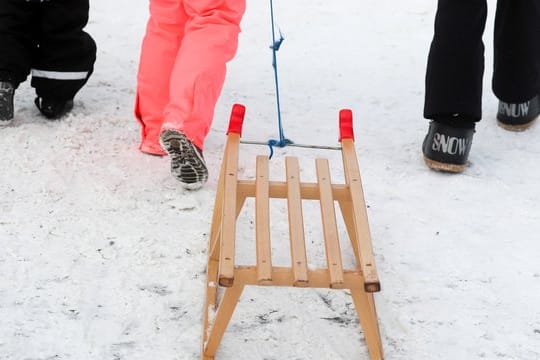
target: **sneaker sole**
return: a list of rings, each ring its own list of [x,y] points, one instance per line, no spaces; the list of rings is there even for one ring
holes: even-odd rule
[[[445,172],[456,173],[460,173],[464,171],[466,166],[467,165],[460,165],[443,163],[441,162],[435,161],[424,156],[424,160],[426,164],[430,169]]]
[[[498,119],[497,122],[498,126],[506,130],[516,132],[520,132],[528,130],[536,121],[539,118],[537,117],[524,124],[514,125],[509,124],[502,122]]]
[[[161,146],[164,148],[171,158],[171,172],[182,184],[185,189],[190,190],[196,190],[202,187],[208,178],[208,171],[205,164],[204,159],[202,159],[198,152],[193,149],[193,146],[183,134],[179,134],[178,136],[170,137],[162,142],[160,138]],[[186,152],[192,153],[197,159],[199,169],[196,169],[193,165],[187,166],[183,166],[179,165],[181,153],[182,154]],[[199,170],[204,172],[202,175]],[[178,142],[178,144],[174,144],[174,142]]]
[[[4,119],[0,119],[0,127],[2,127],[10,125],[13,121],[13,119],[9,119],[5,120]]]

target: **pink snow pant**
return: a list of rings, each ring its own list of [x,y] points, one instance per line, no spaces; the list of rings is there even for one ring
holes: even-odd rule
[[[158,155],[165,154],[159,143],[159,136],[162,131],[173,128],[183,133],[197,146],[202,149],[204,140],[210,129],[216,104],[225,80],[227,62],[233,58],[237,50],[238,44],[239,25],[245,10],[245,0],[150,0],[150,17],[143,42],[139,67],[135,115],[142,127],[142,140],[139,148],[142,152]]]

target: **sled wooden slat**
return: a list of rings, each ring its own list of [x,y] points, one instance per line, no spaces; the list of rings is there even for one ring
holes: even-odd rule
[[[328,268],[330,273],[330,287],[334,288],[343,283],[343,271],[340,246],[339,241],[334,202],[332,194],[330,171],[327,159],[317,159],[316,162],[317,177],[319,186],[321,212],[324,238]]]
[[[264,286],[287,287],[293,287],[295,282],[294,274],[290,267],[277,267],[275,265],[272,269],[272,281],[261,284]],[[329,284],[331,283],[331,279],[329,270],[325,268],[319,269],[308,269],[309,287],[314,288],[329,288]],[[332,289],[363,289],[363,278],[361,272],[356,270],[345,270],[343,273],[343,282]],[[262,285],[258,282],[256,267],[252,266],[237,266],[234,279],[246,285]]]
[[[280,181],[269,181],[269,194],[270,198],[287,199],[287,183]],[[305,200],[319,200],[319,185],[316,183],[301,183],[301,197]],[[238,182],[238,193],[248,197],[255,197],[255,185],[254,181],[240,180]],[[332,190],[333,196],[336,201],[341,200],[346,200],[350,198],[350,193],[348,187],[342,184],[332,184]]]
[[[264,156],[257,156],[256,165],[256,195],[255,199],[256,205],[256,245],[257,259],[258,281],[261,284],[272,280],[272,266],[271,255],[270,232],[269,187],[269,164],[268,157]]]
[[[360,322],[371,359],[383,359],[383,351],[373,293],[381,289],[376,271],[359,168],[357,163],[352,131],[352,115],[348,112],[340,112],[340,126],[345,184],[332,184],[328,159],[316,159],[315,164],[317,178],[315,183],[301,183],[299,162],[296,157],[285,157],[285,181],[274,181],[270,180],[269,161],[266,156],[257,156],[255,180],[238,179],[238,165],[241,130],[245,109],[240,105],[235,105],[232,112],[220,175],[218,180],[209,243],[205,305],[203,311],[203,325],[201,359],[213,360],[245,286],[324,288],[349,290]],[[284,199],[287,204],[291,266],[272,266],[272,243],[270,227],[272,212],[272,199]],[[323,244],[326,256],[326,264],[319,268],[308,267],[303,210],[303,201],[312,201],[320,206]],[[248,198],[254,198],[255,236],[256,265],[235,264],[236,223]],[[341,254],[339,225],[344,224],[353,249],[356,265],[346,269]],[[340,207],[343,223],[338,224],[335,207],[336,201]],[[324,354],[325,358],[332,358],[332,354]]]
[[[307,265],[307,259],[305,243],[302,208],[302,202],[300,188],[300,174],[299,170],[298,159],[293,157],[286,157],[286,172],[288,197],[287,195],[290,240],[291,252],[291,261],[295,279],[294,286],[304,287],[308,286]]]

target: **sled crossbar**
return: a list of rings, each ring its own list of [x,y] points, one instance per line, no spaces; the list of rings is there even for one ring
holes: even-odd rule
[[[343,149],[342,148],[338,146],[318,145],[306,144],[290,143],[286,146],[293,147],[306,148],[313,149],[334,150],[338,151]],[[240,143],[243,144],[256,145],[269,146],[268,142],[257,141],[247,140],[241,140]]]
[[[233,107],[217,189],[209,242],[206,296],[206,301],[203,313],[202,360],[214,359],[219,344],[245,286],[287,286],[309,288],[349,289],[358,314],[371,359],[383,359],[383,354],[373,294],[381,290],[374,259],[364,197],[356,155],[352,127],[352,114],[349,109],[340,111],[340,138],[345,177],[345,184],[332,184],[328,159],[315,159],[317,183],[301,183],[298,158],[294,157],[285,157],[285,181],[271,181],[269,177],[269,161],[267,156],[257,156],[255,180],[238,180],[238,167],[239,147],[245,108],[238,104]],[[303,200],[319,201],[327,267],[314,269],[308,267],[302,205]],[[291,267],[277,267],[272,265],[272,246],[270,230],[270,201],[274,198],[285,199],[287,203]],[[255,198],[255,222],[256,265],[251,266],[235,264],[236,221],[247,198]],[[352,269],[343,268],[335,205],[337,201],[356,260],[356,267]],[[223,289],[223,294],[218,297],[218,289]]]

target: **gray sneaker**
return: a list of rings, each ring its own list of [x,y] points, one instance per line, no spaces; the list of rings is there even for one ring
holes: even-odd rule
[[[193,190],[201,188],[208,179],[208,171],[203,156],[202,151],[191,142],[185,135],[178,131],[174,130],[164,130],[160,136],[160,142],[162,147],[169,155],[171,159],[171,174],[178,179],[186,189]]]
[[[14,116],[14,107],[13,102],[15,88],[11,83],[7,82],[0,81],[0,125],[8,125],[12,120]]]

